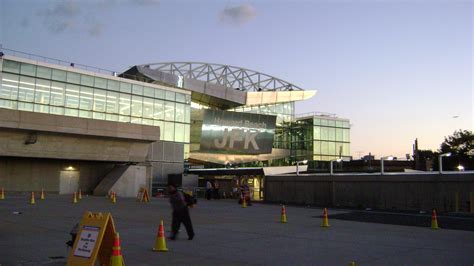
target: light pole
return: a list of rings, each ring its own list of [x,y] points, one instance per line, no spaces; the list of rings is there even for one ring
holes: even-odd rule
[[[342,159],[340,158],[334,160],[330,160],[330,175],[333,175],[333,162],[338,162],[338,163],[342,161]]]
[[[384,160],[386,160],[390,161],[394,159],[394,157],[392,156],[384,156],[386,157],[381,157],[381,175],[385,174],[384,173]]]
[[[308,160],[304,160],[302,161],[297,161],[296,168],[296,175],[299,176],[299,165],[300,163],[305,164],[309,163],[308,162]]]
[[[439,158],[439,172],[441,175],[443,171],[442,168],[442,157],[449,157],[451,156],[451,152],[447,152],[449,153],[440,154],[438,158]]]

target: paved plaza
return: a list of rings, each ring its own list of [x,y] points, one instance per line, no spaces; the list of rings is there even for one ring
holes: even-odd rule
[[[75,223],[79,222],[85,211],[111,212],[117,229],[121,237],[122,250],[126,265],[347,265],[351,261],[355,261],[357,265],[474,265],[474,231],[440,229],[432,231],[430,228],[359,222],[330,219],[331,228],[320,228],[322,209],[287,206],[288,224],[279,224],[280,206],[276,205],[259,204],[243,209],[234,201],[229,200],[211,201],[200,200],[196,208],[191,210],[196,236],[194,240],[188,242],[184,227],[176,241],[167,240],[169,253],[155,253],[152,249],[160,220],[164,220],[167,234],[169,233],[171,212],[169,204],[166,199],[154,199],[149,203],[139,203],[132,199],[119,198],[115,205],[103,197],[85,197],[77,204],[72,204],[69,196],[48,195],[45,201],[37,200],[37,205],[29,205],[29,195],[7,195],[7,199],[0,202],[0,265],[65,265],[68,252],[65,243],[70,239],[69,232]],[[344,213],[345,211],[329,209],[330,214]]]

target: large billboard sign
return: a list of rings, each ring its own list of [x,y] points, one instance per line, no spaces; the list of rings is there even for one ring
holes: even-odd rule
[[[236,112],[231,112],[216,110],[205,110],[204,112],[200,146],[200,151],[207,152],[234,154],[262,154],[271,153],[273,144],[275,129],[276,116]]]

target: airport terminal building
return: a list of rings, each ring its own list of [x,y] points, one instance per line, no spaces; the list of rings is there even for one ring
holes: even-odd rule
[[[62,61],[28,55],[5,49],[0,61],[0,187],[13,191],[44,190],[64,194],[78,190],[102,196],[112,189],[124,196],[134,196],[141,186],[154,188],[166,185],[170,176],[181,176],[184,185],[187,175],[228,180],[243,177],[261,191],[265,173],[295,172],[297,162],[308,160],[310,165],[339,158],[350,158],[350,121],[327,113],[295,114],[295,102],[307,100],[316,95],[316,91],[306,90],[276,77],[239,67],[195,62],[171,62],[134,66],[122,73],[110,72]]]

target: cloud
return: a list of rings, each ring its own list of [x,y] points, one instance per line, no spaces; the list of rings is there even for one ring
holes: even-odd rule
[[[103,31],[103,24],[102,24],[98,22],[94,22],[89,26],[87,31],[89,35],[97,37],[95,36],[97,36],[101,35]]]
[[[38,13],[39,16],[43,17],[45,26],[53,33],[59,33],[68,30],[72,29],[77,26],[75,20],[79,14],[80,9],[76,2],[71,0],[67,0],[59,2],[52,7]]]
[[[239,6],[231,7],[226,8],[220,12],[220,21],[231,24],[238,25],[242,25],[247,23],[255,19],[257,14],[256,10],[252,5],[248,4],[244,4]]]
[[[149,6],[154,5],[158,5],[160,2],[160,0],[132,0],[132,2],[138,5]]]

